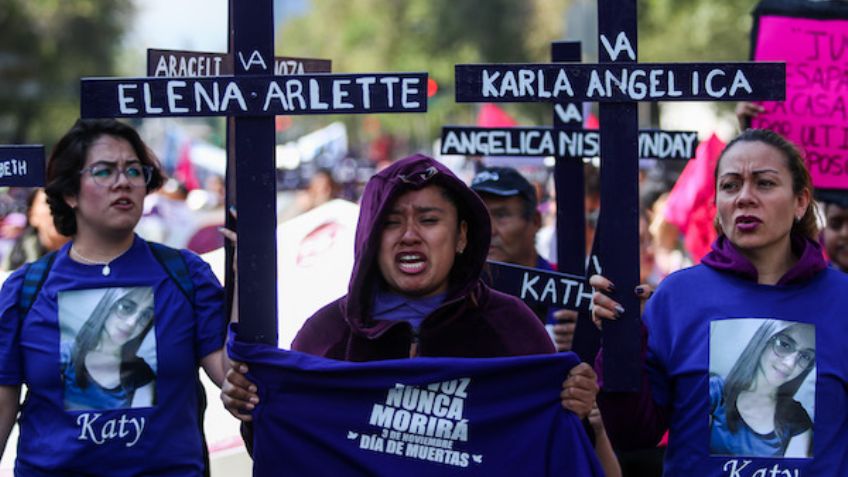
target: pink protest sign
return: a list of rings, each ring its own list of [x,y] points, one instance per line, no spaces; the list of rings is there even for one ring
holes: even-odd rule
[[[763,102],[766,111],[752,121],[751,127],[771,129],[782,134],[804,149],[815,188],[848,189],[848,20],[822,20],[765,15],[760,17],[754,55],[756,61],[786,61],[786,100],[782,102]]]

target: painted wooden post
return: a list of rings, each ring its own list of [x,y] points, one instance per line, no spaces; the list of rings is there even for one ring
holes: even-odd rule
[[[600,154],[600,131],[582,129],[583,118],[582,103],[566,101],[553,104],[553,127],[524,127],[494,128],[446,126],[442,130],[441,153],[446,154],[522,157],[555,156],[554,174],[557,208],[557,269],[572,276],[559,278],[566,283],[580,281],[580,288],[575,288],[575,302],[580,309],[577,329],[572,349],[584,361],[593,362],[600,344],[600,332],[593,324],[587,307],[592,292],[586,281],[575,278],[586,275],[585,266],[586,261],[583,157],[594,157]],[[639,130],[639,158],[653,158],[663,160],[687,160],[693,157],[698,143],[696,131]],[[504,271],[505,264],[493,264],[493,286],[504,292],[519,289],[521,298],[532,304],[547,300],[547,294],[539,294],[507,281],[507,277],[515,277],[524,285],[529,272],[509,273]],[[579,42],[553,42],[552,47],[552,62],[577,62],[581,60]],[[570,301],[564,298],[560,303]]]

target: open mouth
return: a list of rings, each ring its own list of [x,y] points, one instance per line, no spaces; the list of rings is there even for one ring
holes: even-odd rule
[[[400,270],[405,273],[410,274],[416,274],[422,272],[426,266],[426,258],[424,255],[416,253],[404,253],[398,255],[396,259]]]
[[[762,222],[761,220],[756,217],[750,216],[741,216],[736,219],[735,224],[738,229],[744,232],[754,231]]]

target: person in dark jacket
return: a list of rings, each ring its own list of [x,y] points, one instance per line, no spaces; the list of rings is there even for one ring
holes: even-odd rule
[[[489,288],[481,279],[491,237],[489,215],[482,200],[443,165],[424,155],[415,155],[396,162],[370,179],[363,194],[355,240],[355,260],[347,295],[323,307],[306,322],[293,341],[291,349],[328,358],[349,361],[368,361],[426,356],[435,357],[502,357],[556,352],[541,322],[521,300]],[[584,363],[573,368],[563,384],[562,405],[582,418],[590,413],[597,390],[594,371]],[[251,421],[250,412],[258,402],[257,390],[244,376],[248,366],[235,362],[222,393],[224,404],[233,415],[244,421]]]
[[[492,231],[492,237],[488,256],[490,260],[508,263],[545,270],[554,270],[554,266],[536,252],[536,235],[541,227],[542,219],[537,207],[536,190],[519,171],[510,167],[497,167],[480,170],[472,180],[470,188],[479,195],[489,211]],[[571,351],[578,313],[572,310],[556,309],[539,304],[529,306],[549,329],[558,351]]]

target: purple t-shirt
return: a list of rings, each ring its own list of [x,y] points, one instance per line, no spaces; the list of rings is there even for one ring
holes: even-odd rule
[[[17,304],[25,270],[21,269],[10,276],[0,292],[0,385],[27,385],[27,398],[21,407],[16,476],[71,476],[88,475],[135,476],[140,475],[201,476],[204,466],[197,382],[200,359],[223,346],[226,328],[223,306],[223,291],[208,265],[193,253],[182,251],[196,293],[193,306],[138,236],[129,251],[112,262],[109,276],[102,276],[102,267],[76,263],[67,256],[70,243],[60,250],[28,315],[20,317]],[[119,362],[122,373],[101,372],[111,345],[120,342]]]

